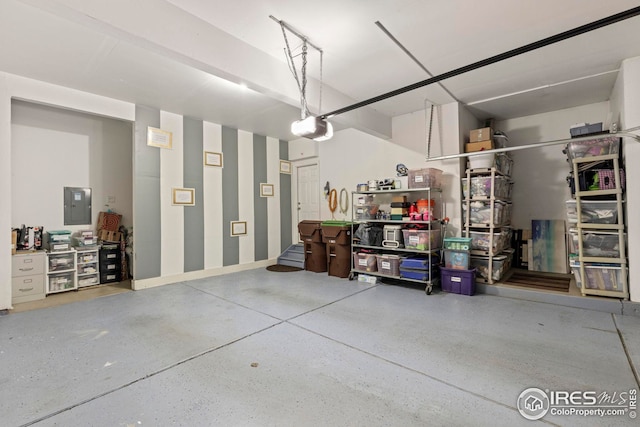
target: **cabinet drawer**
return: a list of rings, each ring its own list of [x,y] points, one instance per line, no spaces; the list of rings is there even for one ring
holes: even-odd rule
[[[94,263],[78,264],[77,269],[78,275],[97,273],[99,272],[98,263],[96,262],[92,262]]]
[[[44,254],[34,254],[24,255],[14,255],[12,258],[12,277],[19,277],[24,276],[44,273]]]
[[[114,272],[105,272],[101,271],[100,274],[100,283],[102,284],[106,283],[119,282],[121,278],[121,274],[119,270],[118,270]]]
[[[118,262],[104,262],[100,264],[100,268],[99,269],[102,274],[102,272],[107,273],[120,272],[121,266],[122,265]]]
[[[86,275],[78,277],[78,287],[84,287],[89,286],[96,285],[100,283],[100,278],[98,273],[94,273],[96,274]]]
[[[93,263],[98,261],[98,251],[77,251],[77,264]]]
[[[48,272],[71,270],[75,268],[75,254],[72,252],[65,253],[48,253]]]
[[[53,273],[49,274],[47,278],[48,280],[48,286],[47,293],[51,293],[58,292],[75,289],[76,288],[75,281],[75,272],[71,271],[73,272]]]
[[[99,256],[101,263],[104,262],[119,262],[120,260],[120,251],[101,251]]]
[[[41,294],[45,294],[44,283],[44,275],[34,275],[30,276],[14,277],[12,280],[12,298],[16,298],[26,296]]]

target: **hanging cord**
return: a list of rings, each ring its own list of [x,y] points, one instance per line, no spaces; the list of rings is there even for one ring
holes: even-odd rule
[[[346,188],[342,188],[340,192],[340,211],[345,217],[345,219],[349,208],[349,196],[347,191]],[[343,203],[343,193],[344,195],[344,206]]]
[[[336,189],[331,189],[329,196],[328,202],[330,213],[331,211],[332,219],[336,219],[335,218],[334,214],[337,208],[337,193]]]
[[[301,69],[302,79],[301,98],[302,108],[304,112],[303,118],[306,118],[309,114],[308,106],[306,97],[307,75],[306,71],[307,63],[307,52],[308,48],[306,39],[304,39],[302,49],[302,65]]]
[[[432,137],[433,116],[434,110],[434,106],[432,103],[430,107],[429,120],[428,138],[427,141],[427,157],[430,157],[430,153]]]
[[[429,102],[430,106],[429,110],[428,129],[425,129],[425,133],[427,133],[427,161],[430,157],[431,146],[432,138],[432,129],[433,127],[434,109],[437,116],[437,120],[439,133],[439,137],[442,147],[442,137],[443,139],[442,131],[440,105],[436,105],[432,102],[425,98],[425,126],[427,126],[427,102]]]
[[[288,65],[295,79],[300,94],[301,110],[301,118],[304,119],[308,116],[308,110],[306,98],[306,88],[307,80],[306,76],[307,54],[307,43],[306,39],[303,39],[302,55],[302,66],[301,70],[302,78],[302,82],[301,82],[297,72],[287,36],[284,23],[282,20],[280,23],[286,47],[285,50]]]
[[[319,97],[319,101],[318,112],[322,114],[322,103],[323,83],[323,52],[324,51],[320,50],[320,84]]]

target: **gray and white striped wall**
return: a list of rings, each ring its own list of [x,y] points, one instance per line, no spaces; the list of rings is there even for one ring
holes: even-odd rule
[[[288,158],[288,142],[147,107],[136,106],[136,115],[134,150],[134,279],[134,289],[141,289],[187,279],[198,278],[271,264],[282,251],[291,244],[291,175],[280,174],[280,160]],[[149,126],[171,132],[173,137],[172,150],[147,146],[147,130]],[[195,206],[172,206],[172,188],[195,188]],[[223,153],[223,167],[204,166],[203,155],[205,151]],[[247,221],[247,235],[231,236],[231,221]],[[274,197],[260,197],[260,183],[274,184]]]

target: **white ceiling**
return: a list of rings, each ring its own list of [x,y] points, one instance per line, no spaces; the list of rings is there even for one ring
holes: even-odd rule
[[[232,1],[182,0],[124,0],[98,1],[76,0],[0,0],[0,70],[276,137],[292,140],[288,125],[301,115],[296,85],[286,63],[282,30],[269,16],[285,21],[323,49],[323,113],[429,78],[427,74],[381,31],[376,20],[386,27],[434,76],[628,9],[639,6],[634,0],[483,0],[327,0],[320,2],[293,0],[242,0]],[[640,55],[640,16],[441,82],[461,103],[466,104],[477,117],[504,119],[608,100],[622,60]],[[424,109],[425,100],[445,104],[455,100],[437,85],[427,86],[333,118],[337,128],[354,127],[382,137],[390,137],[391,117]],[[308,58],[309,100],[312,112],[318,113],[320,66],[318,53],[311,48]],[[301,41],[288,32],[290,46],[299,54]]]

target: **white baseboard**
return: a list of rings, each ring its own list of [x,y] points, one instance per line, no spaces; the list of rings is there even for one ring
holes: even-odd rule
[[[273,259],[265,260],[249,263],[229,266],[212,269],[189,272],[176,275],[146,279],[137,280],[133,279],[131,285],[133,290],[140,290],[191,280],[193,280],[233,273],[243,271],[264,267],[275,264],[278,259]]]

